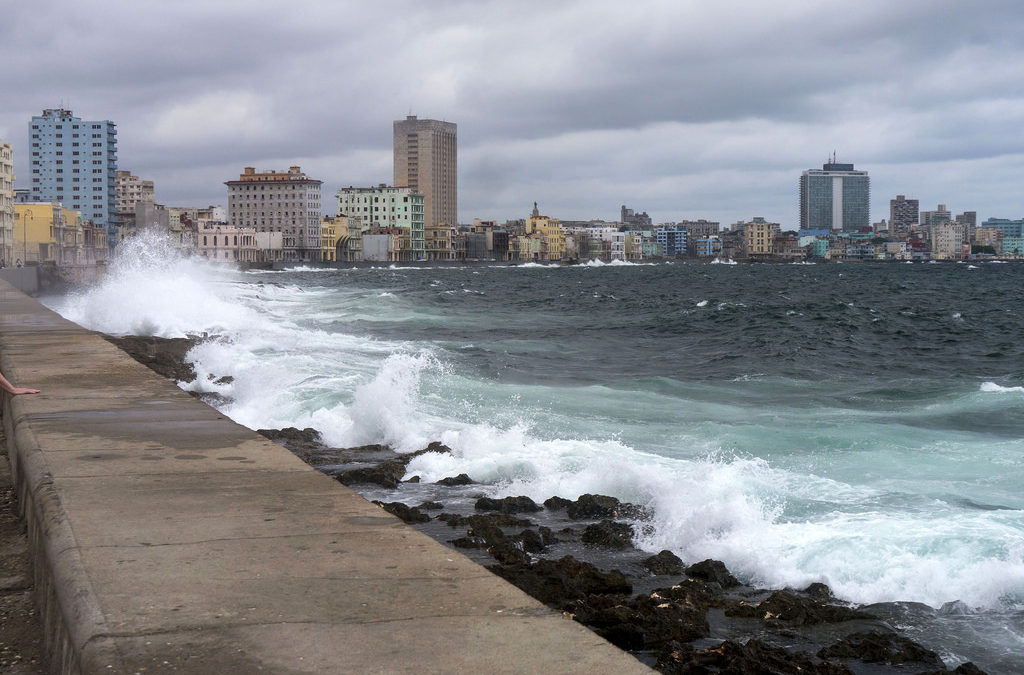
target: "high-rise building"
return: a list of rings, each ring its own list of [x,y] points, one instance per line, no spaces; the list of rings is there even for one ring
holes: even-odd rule
[[[155,202],[154,181],[143,180],[136,176],[132,175],[130,171],[116,171],[117,183],[116,193],[117,199],[117,212],[122,213],[134,211],[137,202]]]
[[[393,121],[394,152],[394,187],[406,187],[424,196],[424,224],[428,227],[441,224],[458,225],[457,198],[457,128],[455,123],[423,119],[410,115],[404,120]]]
[[[0,266],[8,266],[14,264],[14,238],[13,223],[14,213],[13,204],[14,194],[13,183],[14,179],[13,158],[13,151],[10,145],[0,140]]]
[[[799,180],[800,203],[800,229],[805,230],[834,230],[859,231],[870,227],[870,181],[867,171],[855,170],[853,164],[838,163],[834,160],[824,164],[821,170],[810,169],[803,172]]]
[[[945,204],[939,204],[936,210],[932,211],[920,211],[920,217],[919,224],[929,229],[938,224],[947,223],[952,221],[952,215]]]
[[[890,200],[889,234],[898,235],[904,233],[909,232],[913,225],[918,223],[919,207],[919,200],[915,199],[908,199],[903,195],[897,195],[895,199]]]
[[[113,248],[117,241],[115,214],[117,210],[117,157],[115,124],[111,121],[86,121],[73,116],[72,111],[60,108],[44,110],[42,115],[33,117],[30,124],[31,174],[30,202],[59,202],[80,213],[82,218],[106,230],[108,247]]]
[[[228,223],[236,228],[253,227],[258,233],[271,232],[281,233],[283,240],[283,260],[320,261],[321,251],[321,181],[313,179],[301,172],[300,166],[292,166],[285,172],[267,170],[257,173],[254,167],[246,167],[238,180],[225,182],[228,188]]]

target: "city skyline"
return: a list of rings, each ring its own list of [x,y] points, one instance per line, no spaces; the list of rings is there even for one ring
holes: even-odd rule
[[[535,200],[550,217],[615,220],[622,204],[648,212],[655,222],[706,218],[728,223],[760,216],[794,229],[800,220],[795,176],[832,156],[871,173],[871,222],[889,218],[888,201],[901,193],[926,208],[946,203],[952,211],[978,211],[978,218],[1024,216],[1016,186],[1024,169],[1024,145],[1015,133],[1024,114],[1019,78],[1024,52],[1016,40],[1024,15],[1014,2],[987,2],[983,11],[958,4],[868,2],[839,8],[827,3],[644,3],[644,7],[595,2],[550,6],[539,3],[465,5],[458,2],[357,7],[314,2],[287,16],[274,3],[190,5],[84,4],[53,2],[58,27],[35,20],[31,6],[12,7],[0,31],[8,92],[0,101],[0,138],[13,146],[18,188],[29,187],[28,121],[46,108],[65,107],[84,119],[112,120],[118,128],[118,167],[153,182],[160,203],[200,205],[225,203],[224,183],[247,165],[262,169],[300,165],[332,194],[340,187],[384,184],[392,179],[392,122],[409,114],[459,124],[459,220],[524,218]],[[359,27],[380,23],[389,29],[373,36]]]

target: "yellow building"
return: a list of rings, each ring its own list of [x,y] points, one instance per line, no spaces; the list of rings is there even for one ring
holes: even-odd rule
[[[545,260],[552,261],[561,261],[566,253],[565,234],[559,220],[544,216],[534,215],[526,221],[526,236],[535,236],[541,240],[541,248],[540,257]]]
[[[774,238],[780,233],[781,228],[779,224],[767,222],[762,217],[757,217],[743,225],[744,241],[744,248],[747,256],[766,256],[772,254]]]
[[[425,226],[425,256],[427,261],[446,260],[451,260],[455,258],[455,227],[445,224],[430,226]]]
[[[58,202],[14,203],[14,258],[24,264],[49,262],[59,265],[72,265],[96,262],[92,239],[81,221],[79,212],[65,208]]]
[[[321,260],[325,262],[337,262],[337,244],[339,237],[339,232],[340,218],[332,217],[321,217]]]

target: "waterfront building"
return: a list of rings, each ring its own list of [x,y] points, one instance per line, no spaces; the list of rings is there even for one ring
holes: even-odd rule
[[[967,243],[974,241],[977,228],[977,212],[973,211],[966,211],[954,217],[954,221],[963,225],[965,240]]]
[[[428,119],[419,119],[411,114],[406,119],[393,121],[393,159],[394,185],[399,188],[406,188],[423,196],[424,226],[441,224],[458,225],[457,194],[457,126],[453,123]]]
[[[711,236],[703,236],[694,240],[695,254],[699,257],[718,257],[722,252],[722,240],[718,235]]]
[[[25,265],[47,263],[63,266],[92,264],[97,260],[96,247],[102,252],[101,260],[105,260],[107,248],[105,230],[84,226],[79,212],[65,208],[60,202],[33,202],[24,204],[14,204],[14,260],[21,260]]]
[[[335,262],[338,260],[337,251],[337,245],[339,237],[339,219],[325,216],[321,220],[321,260],[325,262]]]
[[[755,217],[743,225],[743,251],[749,257],[768,256],[772,254],[774,241],[781,231],[780,223],[767,222],[763,217]]]
[[[425,227],[425,258],[429,261],[443,261],[455,259],[455,250],[456,234],[455,227],[447,224],[439,224]]]
[[[921,211],[919,221],[920,225],[927,229],[932,227],[941,223],[949,223],[952,219],[952,214],[944,204],[939,204],[936,210],[932,211]]]
[[[966,226],[962,223],[946,221],[938,223],[931,227],[931,238],[932,258],[939,260],[963,259],[969,251],[969,247],[964,252],[964,246],[967,241],[965,234]]]
[[[154,183],[150,180],[142,180],[138,176],[132,175],[130,171],[118,170],[116,174],[116,212],[121,213],[133,212],[136,202],[155,202]]]
[[[14,249],[14,232],[13,228],[14,210],[14,178],[13,151],[10,145],[0,140],[0,267],[9,266],[15,264]]]
[[[652,220],[646,212],[637,213],[632,209],[628,208],[624,205],[620,206],[620,222],[631,229],[639,229],[650,230],[652,227]]]
[[[321,253],[321,181],[303,174],[299,166],[292,166],[285,172],[267,170],[257,173],[254,167],[246,167],[238,180],[224,182],[228,189],[228,223],[235,228],[254,228],[258,233],[269,232],[281,233],[283,242],[284,260],[313,262],[319,261]]]
[[[654,229],[654,237],[660,246],[663,256],[668,257],[674,257],[684,255],[687,253],[689,238],[690,234],[688,228],[682,224],[674,225],[660,225]]]
[[[559,220],[538,214],[535,204],[533,215],[526,221],[525,236],[537,239],[540,243],[540,258],[549,261],[561,261],[566,253],[565,235]]]
[[[338,214],[346,216],[352,219],[357,218],[362,231],[399,228],[407,231],[406,238],[409,242],[410,259],[419,260],[425,258],[425,197],[411,188],[405,187],[393,187],[381,184],[376,187],[359,188],[351,187],[341,189],[336,193]]]
[[[919,222],[919,200],[915,199],[908,199],[903,195],[897,195],[895,199],[890,200],[889,236],[901,236],[910,231],[911,227]]]
[[[259,258],[259,249],[257,243],[257,230],[253,227],[237,227],[228,223],[203,220],[197,223],[198,232],[197,253],[205,259],[216,262],[256,262]]]
[[[81,213],[82,218],[104,229],[110,250],[116,245],[118,239],[116,230],[117,194],[117,169],[116,126],[111,120],[87,121],[74,117],[72,111],[60,108],[44,110],[42,116],[34,116],[30,121],[31,173],[30,202],[60,202]]]
[[[367,261],[388,262],[399,262],[411,260],[411,253],[408,229],[400,228],[376,228],[365,231],[362,235],[362,259]]]
[[[998,249],[1001,255],[1006,256],[1018,257],[1024,254],[1024,218],[1015,220],[999,218],[989,218],[984,221],[976,233],[976,239],[989,240],[997,238],[1000,244]],[[983,234],[987,232],[998,232],[1000,235],[988,234]]]
[[[799,179],[800,229],[823,229],[835,231],[857,231],[870,227],[870,179],[867,171],[855,170],[854,164],[838,163],[833,161],[824,164],[821,170],[811,169],[804,171]]]

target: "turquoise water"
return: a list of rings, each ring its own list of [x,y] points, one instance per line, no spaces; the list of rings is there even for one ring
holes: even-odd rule
[[[953,665],[969,659],[993,673],[1024,670],[1024,353],[1017,343],[1024,332],[1024,266],[1008,264],[700,265],[366,269],[242,273],[162,256],[151,241],[133,244],[100,287],[47,302],[84,326],[114,334],[215,335],[190,353],[200,377],[192,387],[228,396],[222,411],[249,427],[314,426],[335,446],[384,441],[405,452],[440,439],[455,450],[452,456],[423,455],[408,467],[426,481],[466,472],[497,496],[525,494],[539,500],[598,492],[649,505],[656,515],[637,545],[654,552],[668,547],[687,560],[720,559],[748,582],[773,587],[827,583],[838,596],[857,603],[884,603],[896,621]],[[213,384],[222,374],[235,377],[230,384]]]

